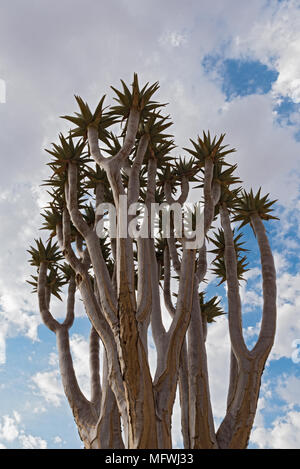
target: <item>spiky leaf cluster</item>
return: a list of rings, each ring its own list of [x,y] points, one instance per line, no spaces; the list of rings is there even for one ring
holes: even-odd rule
[[[209,323],[215,322],[215,318],[221,316],[225,314],[222,309],[219,305],[220,301],[217,296],[215,296],[209,300],[205,302],[205,292],[200,292],[199,295],[199,299],[202,317]]]
[[[222,229],[218,229],[218,231],[214,232],[214,238],[209,237],[209,241],[216,247],[209,252],[215,253],[215,258],[212,263],[213,265],[212,271],[220,280],[219,285],[226,281],[227,275],[226,276],[225,257],[225,241],[224,232]],[[250,269],[247,269],[248,264],[246,255],[242,254],[249,251],[243,247],[245,243],[240,241],[242,237],[242,233],[240,233],[235,236],[235,230],[233,230],[234,242],[234,246],[236,254],[237,260],[237,276],[239,280],[244,280],[244,273]]]
[[[181,181],[184,176],[186,178],[191,182],[199,181],[198,180],[197,176],[196,178],[197,168],[194,158],[190,158],[182,157],[180,156],[179,158],[175,160],[174,164],[172,166],[172,171],[174,175],[178,181],[179,182]]]
[[[74,273],[72,269],[68,264],[64,263],[64,264],[55,265],[51,265],[46,278],[46,284],[49,289],[51,294],[57,298],[62,301],[61,295],[63,286],[67,284]],[[33,286],[32,293],[36,293],[38,285],[38,276],[31,275],[31,280],[26,282]]]
[[[30,250],[26,250],[28,251],[31,257],[29,262],[32,266],[39,267],[42,262],[45,262],[49,264],[55,264],[59,261],[63,259],[62,253],[60,251],[57,243],[52,244],[52,239],[49,240],[46,245],[45,245],[41,239],[35,239],[36,247],[30,246]]]
[[[216,207],[216,214],[218,214],[219,210],[219,205],[225,203],[227,208],[227,209],[232,210],[236,207],[236,203],[238,198],[239,198],[242,188],[241,186],[240,186],[236,188],[231,188],[227,186],[223,185],[222,187],[221,185],[221,192],[220,196],[219,203]]]
[[[107,129],[116,122],[116,118],[115,118],[110,114],[104,112],[103,106],[105,95],[101,98],[98,104],[94,113],[91,112],[90,108],[87,103],[83,101],[81,97],[75,95],[75,98],[81,112],[75,112],[75,116],[70,116],[66,115],[60,117],[71,122],[77,126],[71,130],[72,137],[82,137],[84,142],[86,141],[87,137],[87,131],[89,126],[95,126],[98,130],[98,136],[101,140],[106,141],[109,136]]]
[[[199,168],[203,168],[205,165],[205,161],[208,157],[214,162],[221,161],[224,165],[224,158],[226,155],[236,151],[235,149],[226,149],[229,145],[222,145],[223,139],[224,141],[225,134],[221,134],[219,138],[216,136],[212,139],[208,130],[207,135],[203,130],[203,137],[198,136],[198,138],[196,142],[190,139],[193,149],[183,148],[194,157],[197,162]]]
[[[86,152],[84,153],[85,143],[81,138],[75,145],[71,134],[66,138],[61,134],[59,134],[59,138],[60,144],[52,143],[52,150],[45,149],[53,158],[51,162],[46,164],[52,169],[55,174],[60,174],[65,173],[68,163],[72,162],[80,166],[84,165],[89,161],[91,161]]]
[[[251,225],[251,215],[257,214],[261,219],[266,220],[274,219],[278,220],[278,218],[270,214],[273,210],[272,206],[277,200],[271,201],[269,199],[269,194],[261,197],[261,187],[255,196],[251,188],[249,193],[243,190],[241,197],[237,201],[235,208],[235,215],[232,221],[241,221],[240,227],[242,227],[249,223]]]
[[[123,119],[126,119],[129,115],[131,109],[136,109],[140,111],[142,120],[150,116],[148,115],[158,108],[164,106],[156,101],[151,100],[154,93],[158,90],[159,86],[158,81],[151,85],[148,82],[140,91],[137,74],[135,72],[131,91],[129,89],[123,80],[121,80],[122,87],[121,91],[113,87],[111,87],[117,96],[115,99],[117,105],[111,107],[110,112],[112,116],[119,116]]]
[[[58,224],[61,224],[62,219],[62,215],[60,211],[54,208],[50,209],[45,209],[43,213],[41,213],[41,214],[44,219],[44,220],[40,229],[50,231],[50,237],[54,237],[56,234],[56,229]]]

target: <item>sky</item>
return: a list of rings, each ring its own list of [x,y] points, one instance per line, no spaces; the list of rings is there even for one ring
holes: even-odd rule
[[[112,102],[111,85],[118,86],[121,78],[130,84],[135,71],[142,83],[160,81],[157,99],[169,103],[167,108],[174,122],[173,131],[178,146],[176,156],[185,153],[179,150],[208,128],[212,134],[226,133],[226,143],[238,149],[231,158],[238,163],[238,173],[246,188],[260,188],[276,200],[276,214],[281,220],[269,223],[267,228],[274,254],[278,281],[278,323],[275,343],[265,369],[255,422],[250,442],[250,448],[300,448],[300,158],[300,0],[253,0],[247,3],[236,0],[163,0],[112,0],[108,1],[80,0],[2,0],[0,20],[0,156],[2,169],[0,179],[0,448],[82,448],[81,442],[61,386],[54,335],[41,324],[36,299],[26,281],[32,273],[26,250],[34,238],[40,236],[41,209],[48,200],[41,182],[47,176],[45,147],[57,139],[58,132],[68,132],[68,124],[58,117],[76,111],[74,93],[82,96],[93,108],[105,93],[108,104]],[[229,346],[226,315],[209,326],[207,344],[213,410],[217,425],[224,415],[227,391]],[[254,342],[259,328],[261,306],[261,277],[256,242],[249,229],[245,233],[251,269],[241,287],[244,335],[250,347]],[[87,365],[89,324],[79,305],[71,337],[71,346],[78,379],[87,397],[89,393]],[[181,446],[178,405],[175,405],[173,435],[175,447]],[[226,311],[225,292],[210,276],[207,294],[217,292]],[[53,302],[53,311],[57,318],[64,317],[64,303]],[[152,366],[156,359],[152,350]]]

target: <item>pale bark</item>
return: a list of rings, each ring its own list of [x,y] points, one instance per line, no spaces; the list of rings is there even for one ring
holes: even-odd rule
[[[263,284],[263,305],[261,332],[255,346],[250,352],[246,347],[242,336],[241,321],[241,309],[239,296],[236,263],[236,255],[234,251],[233,238],[228,211],[224,206],[221,212],[221,216],[225,239],[225,261],[228,290],[229,324],[234,356],[231,357],[231,368],[227,410],[226,415],[217,433],[217,438],[220,448],[243,449],[247,447],[255,416],[263,370],[274,340],[276,323],[276,275],[273,257],[262,221],[256,213],[250,217],[258,241],[261,257]]]
[[[196,449],[217,449],[217,444],[212,413],[210,398],[209,384],[205,343],[205,338],[203,332],[202,320],[199,300],[198,287],[197,282],[194,287],[193,296],[193,301],[191,315],[191,320],[188,332],[188,342],[189,386],[189,399],[190,447]]]
[[[171,418],[175,397],[179,370],[180,362],[180,355],[183,342],[190,319],[190,314],[192,302],[193,282],[195,263],[195,251],[191,250],[183,249],[183,254],[181,266],[181,276],[179,284],[179,289],[175,315],[166,336],[164,351],[163,355],[158,356],[158,360],[156,373],[154,381],[155,396],[155,400],[157,408],[158,424],[158,439],[160,448],[171,448]]]

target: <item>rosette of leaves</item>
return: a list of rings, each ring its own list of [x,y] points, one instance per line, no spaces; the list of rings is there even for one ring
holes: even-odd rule
[[[195,182],[199,180],[196,176],[196,174],[198,169],[196,165],[195,164],[195,159],[193,158],[179,157],[179,158],[175,160],[172,166],[172,170],[176,177],[179,183],[180,183],[183,177],[187,178],[190,182]]]
[[[201,292],[200,294],[199,292],[199,299],[202,317],[209,323],[215,322],[215,318],[226,314],[219,305],[220,301],[217,296],[215,296],[209,300],[205,302],[205,292]]]
[[[94,226],[95,220],[95,212],[94,208],[91,203],[84,206],[82,212],[83,218],[87,224],[87,225],[91,227]]]
[[[55,174],[61,174],[66,172],[67,166],[70,162],[74,163],[80,167],[84,165],[88,162],[92,161],[84,150],[86,144],[83,139],[78,140],[75,145],[70,132],[69,137],[65,138],[60,132],[59,137],[60,144],[52,143],[52,150],[45,149],[52,157],[52,161],[46,164],[52,169]]]
[[[40,237],[40,239],[35,239],[36,247],[30,246],[29,250],[27,250],[31,257],[29,261],[31,266],[39,267],[42,262],[45,262],[50,265],[55,264],[64,258],[59,248],[57,243],[52,244],[52,238],[48,241],[46,245],[43,242]]]
[[[61,225],[62,221],[62,212],[54,208],[50,209],[44,209],[44,212],[42,213],[41,214],[44,219],[43,223],[42,224],[41,230],[46,230],[50,231],[50,235],[49,238],[54,238],[52,237],[56,236],[56,231],[57,225]]]
[[[221,279],[219,283],[218,282],[218,286],[225,282],[227,277],[226,278],[226,273],[225,262],[224,258],[220,258],[213,261],[214,268],[211,269],[214,274],[219,278]],[[237,276],[239,281],[245,280],[244,277],[244,273],[250,269],[246,268],[248,264],[246,256],[241,257],[243,258],[237,258]]]
[[[108,235],[102,238],[99,238],[100,247],[102,252],[103,258],[107,266],[108,271],[111,276],[113,275],[114,267],[114,261],[112,255],[111,245],[111,241]]]
[[[141,112],[141,122],[145,119],[156,109],[165,105],[151,99],[154,94],[159,88],[158,81],[151,85],[148,83],[140,90],[138,79],[138,76],[135,72],[132,85],[131,84],[132,90],[129,89],[124,81],[120,79],[122,86],[122,90],[119,90],[114,87],[111,87],[117,96],[114,100],[117,102],[117,105],[110,107],[110,115],[121,117],[122,120],[126,119],[129,115],[131,109],[135,109]]]
[[[60,274],[58,269],[60,269],[57,267],[52,267],[48,272],[46,280],[47,286],[49,288],[49,292],[61,301],[62,301],[62,299],[60,295],[62,291],[62,287],[68,282],[65,279],[64,275]],[[32,294],[37,292],[38,282],[38,276],[31,275],[32,280],[26,282],[33,286]]]
[[[145,166],[141,168],[139,175],[139,182],[140,188],[142,192],[146,189],[147,185],[147,169]],[[129,176],[127,172],[123,170],[121,174],[122,182],[125,188],[129,187],[128,186],[129,180]]]
[[[211,243],[216,247],[208,252],[215,254],[215,258],[212,263],[214,267],[210,270],[220,279],[219,285],[226,281],[226,271],[224,255],[225,255],[225,243],[224,232],[222,229],[218,229],[218,231],[214,232],[214,238],[210,237],[208,238]],[[245,243],[240,241],[243,235],[240,233],[235,236],[235,230],[233,230],[234,242],[234,246],[237,258],[237,276],[239,280],[244,280],[244,273],[249,270],[247,267],[248,266],[247,257],[241,254],[249,251],[243,247]]]
[[[177,177],[175,173],[173,172],[171,164],[167,163],[164,167],[159,168],[159,170],[157,174],[158,178],[157,185],[158,187],[162,187],[162,191],[166,182],[170,185],[172,194],[176,195],[177,187],[179,184],[179,182]]]
[[[76,101],[79,107],[80,112],[74,112],[75,116],[70,116],[66,115],[60,117],[71,122],[77,126],[71,130],[72,137],[82,137],[84,142],[86,141],[87,137],[87,131],[89,126],[95,126],[98,130],[98,136],[101,140],[106,142],[107,138],[109,137],[109,133],[107,129],[117,121],[115,117],[108,112],[104,112],[103,103],[104,103],[105,95],[101,98],[93,114],[90,108],[87,103],[79,96],[75,96]]]
[[[53,208],[54,207],[58,210],[62,211],[64,206],[66,205],[65,192],[66,185],[67,179],[67,174],[65,173],[60,174],[54,173],[50,178],[44,181],[43,186],[50,186],[52,190],[47,191],[51,198],[50,207]],[[88,194],[84,179],[87,172],[79,171],[77,182],[77,195],[78,207],[81,209],[84,205]]]
[[[219,202],[216,206],[215,209],[215,215],[216,217],[219,213],[219,207],[221,204],[225,204],[227,208],[230,212],[235,210],[236,204],[242,190],[241,186],[238,187],[233,189],[227,186],[221,186],[221,192]]]
[[[164,117],[159,114],[152,114],[143,127],[142,131],[140,136],[145,133],[149,135],[149,143],[143,162],[144,164],[148,164],[149,159],[153,158],[156,160],[158,168],[162,168],[171,162],[174,158],[169,154],[175,147],[174,140],[172,139],[173,135],[165,133],[163,132],[173,124],[169,119],[169,115]]]
[[[223,188],[223,194],[226,190],[228,191],[231,185],[234,185],[242,182],[238,177],[233,174],[237,168],[237,164],[231,165],[226,163],[222,160],[218,160],[214,165],[213,172],[213,181],[219,184],[222,190]],[[204,177],[200,177],[201,183],[194,188],[204,188]],[[223,166],[228,167],[223,171]]]
[[[112,132],[109,132],[107,139],[105,141],[106,147],[102,148],[109,156],[114,156],[119,152],[121,148],[121,144],[118,137]]]
[[[96,191],[98,185],[100,184],[102,188],[102,201],[105,202],[113,203],[113,197],[109,182],[107,176],[107,174],[105,170],[96,165],[95,169],[87,166],[84,172],[85,179],[84,180],[84,186],[85,190],[92,190],[95,195]]]
[[[74,274],[74,272],[70,265],[66,263],[61,264],[52,265],[48,271],[46,280],[50,293],[60,300],[63,301],[60,295],[62,291],[63,286],[68,283],[70,279]],[[38,285],[38,276],[31,275],[32,280],[26,282],[33,286],[32,293],[36,293]]]
[[[241,197],[239,197],[235,205],[235,215],[232,221],[241,221],[240,228],[244,226],[249,223],[251,226],[251,216],[256,214],[263,220],[267,220],[274,219],[278,220],[278,218],[270,214],[273,210],[272,206],[277,200],[269,201],[269,194],[261,197],[261,187],[255,196],[251,188],[249,193],[243,190]]]
[[[63,264],[59,264],[58,267],[62,274],[64,279],[65,283],[68,283],[69,281],[75,274],[71,266],[68,264],[64,262]]]
[[[219,138],[215,136],[212,140],[208,130],[207,135],[203,130],[203,138],[198,137],[196,142],[190,139],[193,149],[185,148],[183,149],[193,156],[197,162],[198,168],[204,168],[206,158],[210,158],[215,163],[218,161],[222,162],[222,164],[228,164],[224,162],[224,158],[226,155],[236,151],[234,148],[226,149],[229,145],[222,145],[225,135],[226,134],[221,134]]]

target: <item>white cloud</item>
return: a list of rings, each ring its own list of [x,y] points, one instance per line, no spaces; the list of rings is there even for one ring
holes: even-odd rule
[[[181,414],[179,400],[179,391],[177,387],[177,390],[175,400],[172,417],[172,440],[173,448],[182,448],[183,446],[183,440],[181,430]]]
[[[14,440],[18,437],[19,433],[19,429],[18,427],[19,421],[15,417],[11,417],[8,415],[4,415],[2,418],[2,423],[0,423],[0,439],[5,441],[10,442]]]
[[[46,449],[47,447],[47,442],[40,437],[34,437],[36,436],[22,434],[19,438],[20,441],[23,449]]]
[[[251,436],[251,442],[255,444],[262,449],[298,449],[300,446],[300,412],[290,411],[284,416],[276,418],[272,424],[271,428],[261,427],[259,426],[254,429]]]
[[[218,424],[225,415],[226,411],[226,404],[229,381],[230,348],[227,318],[223,317],[219,317],[215,323],[208,325],[207,344],[208,368],[210,383],[210,389],[212,402],[213,414]]]
[[[76,375],[80,386],[82,391],[88,399],[90,396],[90,381],[89,358],[89,342],[81,335],[77,334],[73,334],[70,339],[70,345],[73,358],[73,362]]]
[[[47,403],[56,407],[60,406],[65,397],[60,375],[58,357],[57,353],[51,352],[49,356],[49,364],[52,369],[45,371],[41,371],[35,374],[31,379],[34,384],[33,389],[44,398]],[[89,342],[82,335],[74,334],[70,338],[70,347],[72,355],[73,364],[77,379],[82,392],[89,398],[90,396],[90,381],[89,358]],[[37,407],[36,412],[45,411],[45,409],[42,405],[41,407]]]
[[[39,436],[34,436],[25,432],[24,427],[21,416],[16,410],[12,410],[12,415],[5,415],[1,418],[0,423],[0,443],[0,449],[5,449],[6,447],[3,441],[11,446],[12,444],[14,448],[33,449],[43,449],[47,448],[47,443],[44,439]]]
[[[300,67],[299,62],[296,58],[300,52],[300,17],[299,4],[297,0],[291,0],[277,5],[270,16],[270,10],[266,10],[265,15],[255,22],[252,30],[244,39],[240,39],[239,45],[242,50],[246,49],[251,53],[256,55],[260,60],[274,66],[279,74],[277,79],[273,86],[273,90],[276,95],[289,97],[295,102],[300,102]]]
[[[279,380],[276,389],[276,391],[280,398],[284,400],[287,404],[289,408],[293,409],[296,406],[300,406],[300,392],[299,394],[300,386],[300,378],[296,377],[296,376],[284,374]]]
[[[187,38],[185,35],[175,31],[171,32],[168,32],[163,35],[160,40],[163,44],[171,45],[173,47],[179,47],[187,43]]]
[[[278,276],[277,282],[278,294],[278,302],[277,328],[274,346],[271,353],[271,359],[278,359],[282,357],[291,358],[294,351],[293,345],[295,340],[300,338],[300,317],[298,313],[300,309],[300,290],[299,286],[300,282],[300,274],[292,274],[284,271],[283,274]]]
[[[3,328],[0,333],[0,365],[4,364],[6,361],[6,335],[8,326],[7,325],[3,325]]]
[[[50,404],[54,405],[56,407],[60,406],[63,398],[64,394],[61,382],[61,379],[58,370],[39,372],[32,377],[32,380],[38,393]]]

